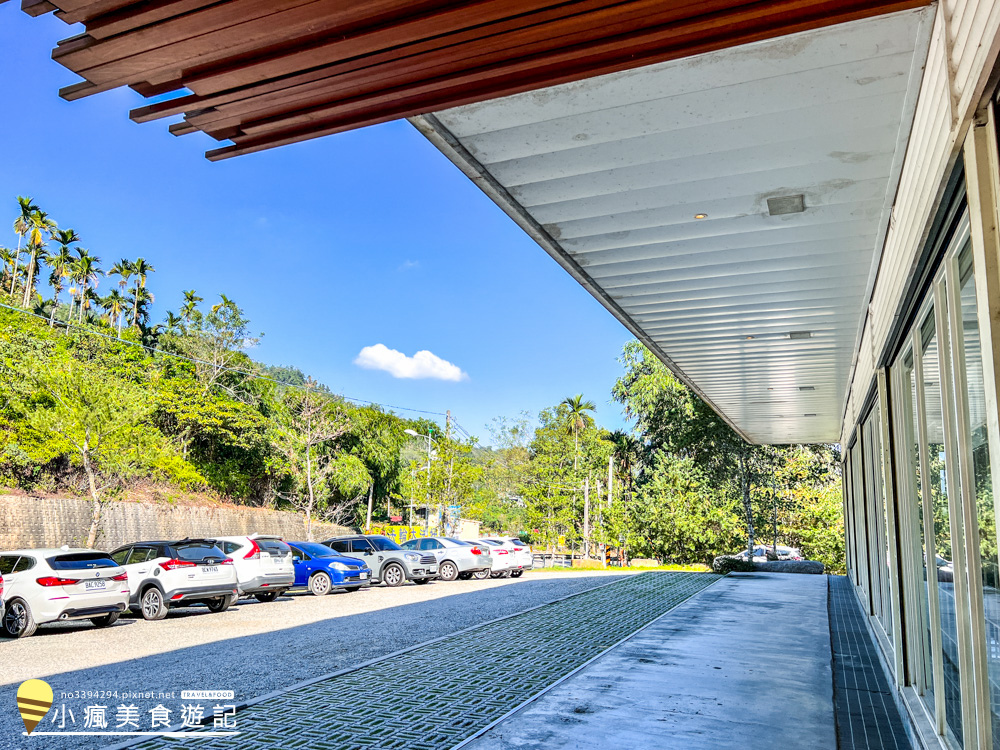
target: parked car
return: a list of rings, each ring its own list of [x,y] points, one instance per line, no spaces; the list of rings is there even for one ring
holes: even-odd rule
[[[130,608],[147,620],[159,620],[165,618],[170,607],[205,604],[211,612],[223,612],[238,599],[238,578],[233,560],[227,557],[213,539],[185,539],[172,541],[141,541],[122,546],[112,551],[111,556],[126,572],[131,593]]]
[[[521,567],[520,571],[512,571],[512,577],[519,577],[524,571],[533,569],[533,563],[534,555],[530,546],[526,544],[516,537],[511,537],[509,540],[515,551],[514,555],[515,559]]]
[[[462,574],[474,574],[480,571],[491,569],[493,561],[487,545],[478,545],[447,537],[426,537],[409,540],[400,546],[404,549],[434,555],[438,563],[438,574],[441,580],[448,581],[456,580]]]
[[[3,617],[5,606],[3,600],[3,595],[4,581],[3,576],[4,575],[0,574],[0,628],[2,628]]]
[[[31,549],[0,552],[0,572],[3,578],[2,596],[5,604],[1,630],[7,637],[18,638],[31,636],[39,625],[53,622],[88,619],[97,627],[111,626],[128,607],[129,588],[126,573],[107,553],[87,549],[63,547],[58,549]]]
[[[254,534],[249,536],[232,536],[218,537],[216,541],[221,550],[233,560],[236,571],[240,596],[250,595],[262,602],[271,602],[295,584],[295,571],[291,547],[277,536]]]
[[[776,545],[777,556],[779,560],[802,560],[804,559],[801,552],[798,548],[784,546],[782,545]]]
[[[410,580],[417,584],[425,584],[437,577],[439,570],[437,557],[430,554],[421,554],[406,550],[391,539],[380,535],[350,535],[327,539],[323,543],[341,554],[364,561],[372,571],[372,579],[374,583],[380,582],[390,587],[400,585]]]
[[[493,546],[499,546],[506,550],[511,557],[508,564],[510,577],[520,577],[524,570],[530,570],[533,566],[533,555],[530,547],[516,538],[512,538],[496,536],[491,536],[481,540]],[[497,570],[496,562],[492,569]]]
[[[472,576],[478,579],[484,579],[488,577],[497,578],[509,578],[516,569],[520,573],[519,567],[514,558],[513,547],[505,540],[480,539],[475,544],[485,545],[493,559],[490,571],[479,571]],[[471,545],[475,543],[466,542]]]
[[[324,544],[312,542],[289,542],[292,552],[295,571],[294,587],[304,587],[317,596],[324,596],[334,588],[341,588],[351,591],[371,584],[371,571],[366,564],[354,558],[346,557]]]
[[[768,550],[762,546],[754,547],[752,561],[755,562],[766,562]],[[748,559],[748,553],[746,549],[742,550],[742,551],[730,556],[744,561]]]

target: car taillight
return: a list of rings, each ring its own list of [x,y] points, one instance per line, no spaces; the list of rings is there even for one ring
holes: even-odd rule
[[[482,550],[478,547],[472,547],[471,552],[475,555],[480,555],[482,554]]]
[[[62,578],[53,576],[48,576],[46,577],[39,578],[35,580],[39,585],[47,587],[69,585],[71,585],[79,583],[79,579]]]
[[[508,554],[508,551],[504,549],[495,549],[497,550],[492,550],[497,553],[495,554],[501,555]]]
[[[218,564],[225,565],[232,565],[235,563],[234,562],[231,558],[227,558],[223,560]]]
[[[261,549],[255,540],[251,540],[252,547],[248,553],[244,557],[244,559],[260,559],[261,555]]]
[[[127,573],[122,573],[112,577],[111,580],[116,581],[122,582],[127,581]]]
[[[184,561],[176,559],[172,559],[159,563],[160,567],[167,571],[171,571],[179,568],[196,567],[196,563],[188,561]]]

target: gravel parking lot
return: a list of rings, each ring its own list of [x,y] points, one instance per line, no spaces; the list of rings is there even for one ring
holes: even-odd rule
[[[177,609],[162,622],[148,622],[128,616],[111,629],[99,630],[87,625],[42,626],[34,637],[18,641],[0,641],[0,711],[0,748],[92,748],[111,743],[84,737],[25,739],[20,721],[13,708],[16,688],[24,679],[43,678],[54,688],[57,706],[63,703],[74,712],[76,728],[82,729],[83,707],[99,701],[112,708],[122,701],[110,696],[100,700],[87,698],[59,700],[63,691],[178,692],[182,690],[234,690],[236,703],[284,687],[567,595],[609,583],[629,573],[531,571],[522,578],[479,581],[434,582],[424,586],[408,585],[394,589],[380,587],[319,598],[308,595],[288,596],[266,605],[247,600],[226,612],[213,615],[203,608]],[[144,714],[163,700],[130,699]]]

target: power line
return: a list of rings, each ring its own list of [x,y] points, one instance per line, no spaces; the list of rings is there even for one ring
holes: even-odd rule
[[[141,349],[154,354],[158,354],[180,360],[215,367],[221,371],[243,375],[247,377],[270,382],[281,386],[303,390],[310,390],[304,386],[279,380],[256,372],[217,365],[203,360],[162,350],[115,336],[109,335],[75,323],[58,321],[60,326],[77,329],[87,334]],[[439,416],[446,416],[444,413],[386,404],[371,400],[352,397],[340,394],[339,398],[361,405],[366,404],[392,409]],[[48,322],[49,318],[18,307],[0,303],[0,308],[7,309]]]

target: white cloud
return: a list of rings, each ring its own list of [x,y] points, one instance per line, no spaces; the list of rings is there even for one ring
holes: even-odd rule
[[[399,266],[396,270],[401,272],[415,269],[420,267],[420,263],[416,260],[407,260]]]
[[[457,382],[469,378],[459,367],[441,358],[426,350],[418,351],[411,357],[380,343],[373,346],[364,347],[354,361],[355,364],[366,369],[384,370],[397,378],[414,379],[430,378]]]

